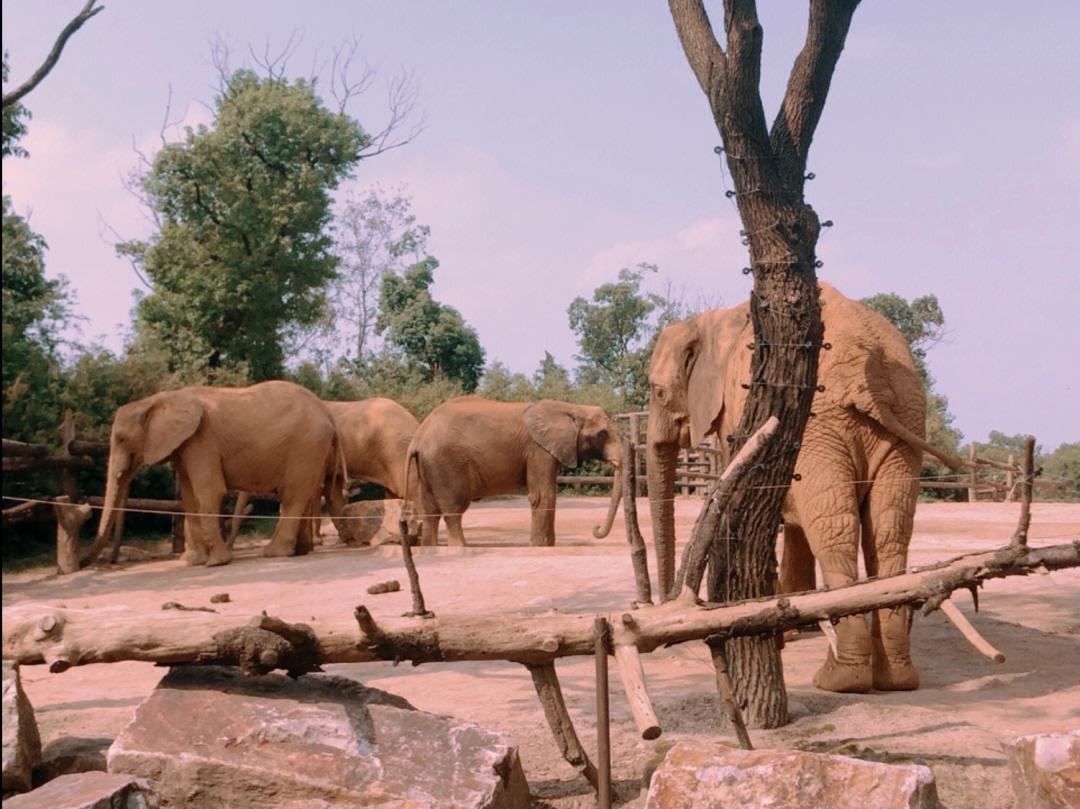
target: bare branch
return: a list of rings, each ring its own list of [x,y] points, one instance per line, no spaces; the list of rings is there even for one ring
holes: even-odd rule
[[[811,0],[806,41],[792,68],[782,105],[773,124],[770,137],[773,151],[778,158],[782,158],[781,169],[790,185],[805,172],[808,152],[814,133],[822,112],[836,65],[844,45],[851,21],[860,0]]]
[[[403,134],[400,130],[413,115],[418,99],[418,89],[412,72],[403,70],[387,85],[387,104],[389,111],[389,118],[383,128],[371,137],[368,147],[361,151],[361,158],[369,158],[407,144],[416,138],[424,128],[425,122],[423,116],[408,128],[407,132]]]
[[[63,28],[44,62],[32,75],[28,80],[11,92],[3,95],[1,107],[6,108],[15,103],[30,92],[44,79],[57,63],[68,39],[92,17],[104,10],[105,6],[95,6],[97,0],[87,0],[80,12]]]
[[[725,67],[725,55],[715,36],[702,0],[669,0],[669,5],[679,38],[688,61],[702,89],[711,101],[718,90],[719,79]]]
[[[293,56],[303,40],[304,34],[300,29],[293,29],[283,48],[275,54],[271,54],[269,37],[264,42],[263,54],[261,58],[255,53],[253,48],[249,45],[248,49],[253,62],[258,66],[263,69],[270,80],[277,81],[283,79],[287,71],[288,60]]]
[[[330,72],[330,93],[337,104],[339,113],[344,114],[347,106],[351,99],[364,93],[371,86],[377,72],[365,61],[359,78],[353,80],[350,76],[353,61],[356,57],[359,47],[358,39],[354,36],[334,49]]]
[[[228,44],[219,33],[215,33],[210,39],[210,48],[211,62],[218,77],[218,91],[223,94],[227,86],[228,80],[231,74],[230,61],[231,50]]]

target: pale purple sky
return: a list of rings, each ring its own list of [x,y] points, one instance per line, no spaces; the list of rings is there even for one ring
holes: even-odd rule
[[[142,3],[105,0],[106,9],[72,38],[57,68],[26,101],[34,114],[25,143],[31,159],[3,161],[4,190],[49,243],[48,272],[69,277],[86,321],[82,334],[118,349],[138,280],[126,261],[115,258],[106,225],[131,238],[147,234],[147,223],[119,179],[136,164],[130,141],[154,149],[170,84],[174,114],[205,122],[216,84],[207,43],[219,33],[241,57],[249,45],[283,44],[295,28],[304,34],[290,69],[303,74],[347,35],[356,34],[366,57],[388,77],[403,66],[415,72],[427,127],[416,143],[360,165],[351,187],[406,184],[419,220],[432,226],[432,250],[441,262],[434,291],[476,327],[491,359],[531,374],[547,349],[569,366],[576,348],[565,315],[569,302],[641,260],[660,264],[659,286],[669,279],[689,295],[731,305],[748,294],[737,216],[722,192],[716,133],[703,98],[683,58],[664,2],[231,2]],[[809,202],[837,225],[821,238],[822,276],[853,298],[890,290],[909,298],[935,292],[946,316],[949,336],[929,354],[929,365],[966,438],[983,440],[991,429],[1034,433],[1046,448],[1080,439],[1080,81],[1080,5],[1073,0],[947,2],[865,0],[856,15],[810,155]],[[80,2],[3,2],[3,36],[16,83],[34,69]],[[761,2],[765,36],[763,96],[770,121],[805,28],[805,3]],[[356,109],[368,130],[382,123],[381,86]]]

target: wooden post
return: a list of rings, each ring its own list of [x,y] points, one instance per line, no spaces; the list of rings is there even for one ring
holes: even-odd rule
[[[1035,438],[1029,435],[1025,441],[1024,454],[1022,465],[1021,496],[1021,511],[1016,531],[1012,539],[1012,546],[1026,549],[1031,513],[1031,503],[1033,494],[1034,474],[1034,452]]]
[[[974,442],[969,444],[969,460],[971,464],[968,491],[968,502],[975,502],[977,498],[977,484],[976,451],[976,447]]]
[[[725,648],[725,641],[722,637],[714,636],[706,639],[713,661],[718,691],[722,698],[725,709],[734,729],[741,748],[747,750],[753,749],[741,711],[736,701],[729,674]]]
[[[632,717],[643,740],[652,740],[658,738],[662,732],[648,693],[641,659],[637,647],[629,644],[616,644],[614,650],[614,654],[620,679],[631,710]]]
[[[565,760],[583,775],[596,792],[599,788],[597,768],[589,758],[577,735],[567,709],[553,662],[544,664],[528,665],[538,697],[544,710],[547,721]]]
[[[60,457],[71,459],[70,444],[75,438],[75,427],[72,413],[70,409],[65,411],[61,427],[61,444]],[[74,501],[77,494],[77,487],[76,470],[65,467],[62,471],[62,484],[63,494]]]
[[[87,504],[74,505],[70,497],[64,494],[55,499],[54,507],[57,524],[57,562],[61,575],[77,572],[80,568],[79,534],[82,526],[92,514],[92,507]]]
[[[1005,491],[1005,502],[1011,502],[1015,500],[1015,489],[1016,483],[1014,470],[1010,470],[1006,472]],[[1015,454],[1011,452],[1008,456],[1008,463],[1010,467],[1015,467]]]
[[[610,719],[609,714],[608,669],[608,639],[609,631],[607,621],[601,617],[597,617],[594,622],[595,634],[595,644],[594,649],[596,674],[597,746],[598,774],[597,805],[599,809],[611,809]]]

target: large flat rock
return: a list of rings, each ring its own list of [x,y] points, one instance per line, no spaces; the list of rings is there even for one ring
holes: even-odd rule
[[[1080,809],[1080,730],[1069,733],[1030,735],[1020,737],[1005,747],[1017,809]]]
[[[2,791],[26,791],[32,787],[32,769],[39,764],[41,757],[41,742],[32,707],[22,687],[18,668],[6,660],[2,664],[2,702],[0,718],[2,722]]]
[[[709,742],[681,742],[671,749],[652,777],[645,809],[727,809],[731,807],[773,807],[790,809],[939,809],[933,773],[923,765],[891,765],[840,756],[788,750],[740,750]]]
[[[333,675],[308,675],[294,681],[282,675],[246,677],[236,669],[217,667],[177,667],[164,677],[154,692],[138,708],[134,719],[115,741],[108,754],[108,771],[134,774],[151,781],[165,806],[251,809],[333,807],[507,807],[528,807],[530,796],[512,738],[456,719],[417,711],[403,698]]]
[[[103,772],[87,772],[60,776],[34,791],[15,796],[4,801],[4,809],[156,809],[158,803],[146,784],[138,779],[125,775],[116,775]]]

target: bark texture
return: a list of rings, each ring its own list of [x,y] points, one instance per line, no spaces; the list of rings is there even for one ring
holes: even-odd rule
[[[770,415],[780,419],[767,456],[736,487],[725,510],[715,522],[709,579],[709,600],[722,601],[771,595],[775,573],[774,538],[815,389],[822,328],[817,289],[815,248],[821,225],[816,213],[804,200],[807,155],[857,0],[811,0],[807,39],[793,67],[780,111],[770,131],[758,91],[763,34],[753,0],[724,0],[725,49],[717,40],[701,0],[669,0],[673,19],[688,62],[709,102],[735,189],[726,192],[739,209],[754,282],[750,304],[754,333],[750,389],[732,450],[736,451]],[[788,721],[780,653],[771,637],[735,639],[727,645],[737,701],[743,706],[749,725],[774,728]]]

